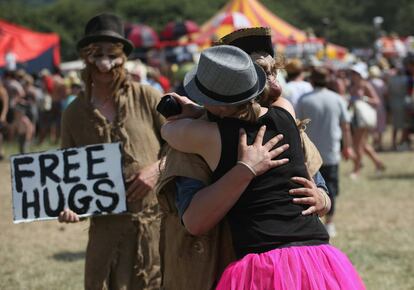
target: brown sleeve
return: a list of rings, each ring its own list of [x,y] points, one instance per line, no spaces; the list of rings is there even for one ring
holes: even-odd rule
[[[156,110],[156,108],[161,99],[162,95],[159,91],[153,88],[149,88],[151,93],[150,92],[151,97],[150,98],[151,106],[153,109],[152,114],[153,112],[153,116],[154,122],[155,128],[159,133],[162,126],[166,121],[164,117]]]
[[[203,159],[198,155],[185,153],[175,150],[168,146],[165,149],[166,155],[161,165],[161,172],[156,189],[156,192],[162,209],[166,209],[168,211],[176,211],[175,204],[175,186],[173,182],[176,177],[179,176],[187,177],[199,180],[206,184],[210,184],[210,180],[212,173],[210,169]]]
[[[161,144],[163,142],[160,134],[160,130],[162,126],[166,121],[164,117],[156,110],[156,108],[162,96],[161,92],[148,85],[142,85],[142,92],[143,92],[148,103],[150,112],[152,116],[154,128],[153,128]]]

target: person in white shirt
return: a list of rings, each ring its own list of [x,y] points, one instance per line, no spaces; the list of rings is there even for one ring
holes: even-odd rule
[[[292,104],[295,109],[298,101],[300,97],[307,93],[311,92],[313,89],[312,85],[308,82],[304,80],[305,76],[304,75],[304,71],[302,62],[298,59],[291,59],[287,64],[285,68],[287,75],[287,83],[285,89],[285,96]]]

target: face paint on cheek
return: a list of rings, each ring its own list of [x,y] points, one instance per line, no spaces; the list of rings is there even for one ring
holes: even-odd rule
[[[101,57],[103,58],[98,58],[95,62],[96,67],[100,70],[98,71],[105,73],[110,71],[113,67],[113,66],[110,59],[105,57]]]
[[[110,58],[105,56],[101,57],[96,57],[90,56],[88,59],[90,63],[94,64],[98,69],[101,73],[106,73],[110,71],[115,67],[120,66],[124,63],[122,57],[118,57],[113,59]]]

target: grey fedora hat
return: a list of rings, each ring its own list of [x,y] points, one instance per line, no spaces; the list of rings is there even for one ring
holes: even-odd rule
[[[90,19],[86,25],[85,30],[85,34],[83,38],[77,42],[77,48],[78,50],[92,43],[103,41],[114,42],[119,42],[124,45],[123,50],[127,56],[131,53],[134,47],[131,41],[125,38],[124,33],[124,26],[122,20],[116,15],[108,13],[104,13],[94,17]]]
[[[184,88],[189,98],[202,105],[236,105],[245,103],[259,95],[264,89],[266,82],[266,75],[263,69],[254,63],[246,52],[234,46],[224,45],[211,47],[203,51],[200,56],[199,63],[191,71],[187,73],[184,79]]]

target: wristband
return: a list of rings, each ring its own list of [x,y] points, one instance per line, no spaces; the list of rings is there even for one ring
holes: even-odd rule
[[[242,161],[237,161],[237,164],[241,164],[248,168],[254,176],[257,176],[257,174],[255,170],[248,164]]]

